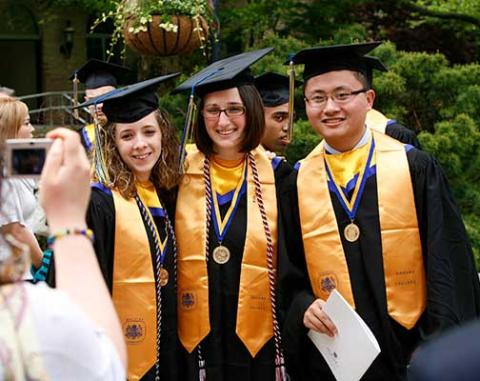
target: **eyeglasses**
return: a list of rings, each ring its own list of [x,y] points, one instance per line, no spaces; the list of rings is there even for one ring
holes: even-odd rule
[[[203,110],[202,111],[202,115],[207,119],[215,119],[219,118],[221,113],[224,112],[226,116],[230,118],[235,117],[241,116],[241,115],[245,114],[246,108],[242,105],[233,105],[227,107],[223,109],[216,107],[208,107]]]
[[[359,95],[357,94],[364,93],[370,89],[363,88],[358,90],[353,91],[341,90],[337,90],[333,92],[329,95],[325,94],[316,94],[310,97],[305,97],[304,100],[313,108],[321,108],[325,107],[329,98],[331,98],[335,103],[340,104],[345,104],[352,100],[354,96]]]

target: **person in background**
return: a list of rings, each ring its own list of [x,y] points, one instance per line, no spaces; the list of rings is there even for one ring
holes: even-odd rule
[[[261,140],[261,144],[271,158],[275,171],[279,168],[283,169],[281,177],[285,177],[291,172],[292,168],[287,162],[283,156],[287,147],[291,143],[288,138],[289,96],[289,77],[273,72],[268,72],[256,77],[254,83],[256,88],[261,96],[264,108],[265,128],[265,132]],[[302,82],[296,81],[296,86]],[[279,163],[283,163],[282,167]]]
[[[412,352],[426,337],[480,316],[480,287],[467,234],[444,173],[434,158],[424,152],[365,126],[366,113],[373,108],[375,94],[368,80],[368,72],[384,66],[378,58],[367,56],[379,43],[358,44],[330,46],[302,50],[293,57],[294,64],[305,64],[303,75],[306,111],[310,124],[324,139],[306,158],[300,161],[285,183],[280,197],[285,228],[290,261],[295,267],[295,276],[283,288],[290,291],[286,298],[290,301],[284,328],[284,345],[293,378],[301,380],[334,379],[326,363],[306,334],[309,328],[332,337],[340,333],[322,308],[332,289],[337,290],[357,312],[376,337],[382,351],[364,375],[365,380],[404,380]]]
[[[97,167],[86,222],[95,234],[95,249],[105,281],[110,291],[121,322],[129,356],[128,379],[146,381],[161,380],[182,381],[184,370],[176,326],[176,244],[173,223],[176,187],[180,179],[178,168],[178,142],[173,128],[166,114],[160,110],[156,90],[161,83],[178,75],[174,74],[148,80],[119,89],[102,96],[103,110],[109,122],[103,126],[105,136],[98,144],[105,157],[105,168]],[[95,99],[80,105],[96,107]]]
[[[95,59],[91,59],[75,71],[69,79],[73,81],[77,81],[85,85],[85,102],[107,93],[115,89],[120,84],[128,82],[133,73],[130,69],[124,66],[118,65]],[[95,141],[95,132],[94,123],[90,123],[81,129],[82,143],[89,153],[93,152]],[[88,107],[92,120],[97,121],[100,126],[106,125],[108,121],[102,110],[102,104],[100,103],[93,107]]]
[[[480,372],[480,363],[478,357],[480,350],[480,322],[478,320],[462,326],[448,331],[443,334],[418,348],[413,354],[408,371],[408,381],[469,381],[478,379]]]
[[[379,111],[372,108],[372,109],[367,112],[365,124],[371,129],[385,134],[405,144],[408,144],[418,149],[421,149],[421,146],[415,132],[408,128],[398,123],[396,120],[387,118],[386,116]]]
[[[57,129],[46,135],[54,141],[48,154],[42,174],[41,203],[46,213],[50,229],[49,243],[56,251],[57,290],[50,289],[44,284],[34,285],[20,280],[29,264],[28,246],[8,234],[3,236],[3,240],[11,249],[8,256],[0,259],[0,339],[1,345],[0,380],[79,381],[87,380],[98,381],[113,381],[124,380],[126,376],[126,351],[119,322],[99,268],[91,242],[91,232],[86,229],[85,215],[90,193],[89,182],[89,164],[77,133],[64,129]]]
[[[288,111],[289,91],[289,77],[273,72],[267,72],[256,77],[254,83],[262,99],[265,117],[265,132],[261,142],[262,146],[267,150],[273,153],[283,154],[285,150],[290,142],[287,135],[289,110]]]
[[[0,98],[11,97],[13,97],[15,94],[15,90],[12,89],[7,87],[1,86],[0,87]]]
[[[33,232],[34,224],[34,220],[33,216],[37,206],[37,202],[34,192],[37,186],[36,182],[32,179],[24,178],[12,178],[3,181],[1,192],[0,219],[0,234],[9,234],[28,245],[31,254],[33,266],[38,268],[41,263],[43,254],[38,242]],[[6,139],[28,139],[33,137],[34,128],[31,124],[27,105],[19,100],[10,97],[0,98],[0,144],[5,144]],[[0,245],[0,259],[5,257],[9,251],[8,246]],[[31,278],[27,272],[26,277]]]

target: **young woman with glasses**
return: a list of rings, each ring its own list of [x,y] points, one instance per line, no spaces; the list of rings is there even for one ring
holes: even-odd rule
[[[277,291],[279,232],[276,193],[276,173],[263,148],[259,147],[264,131],[263,105],[259,94],[253,84],[253,78],[246,69],[263,55],[253,51],[253,58],[247,53],[238,56],[240,73],[230,73],[235,57],[217,62],[191,78],[175,91],[183,91],[193,87],[200,98],[198,121],[193,133],[196,147],[188,150],[184,178],[180,186],[177,202],[176,229],[178,248],[178,320],[180,340],[188,352],[188,380],[283,380],[285,376],[277,312],[278,308]],[[230,77],[218,77],[214,74],[219,71]]]

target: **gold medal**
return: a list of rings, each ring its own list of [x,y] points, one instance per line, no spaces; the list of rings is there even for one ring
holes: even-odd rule
[[[216,263],[220,264],[224,264],[228,262],[230,258],[230,252],[228,248],[224,246],[220,245],[214,249],[213,252],[213,258]]]
[[[350,242],[354,242],[357,241],[360,235],[360,230],[358,226],[354,223],[352,222],[346,226],[344,230],[344,236],[346,240]]]
[[[160,270],[159,281],[160,286],[163,287],[167,285],[168,283],[169,278],[169,274],[167,270],[166,269],[162,267]]]

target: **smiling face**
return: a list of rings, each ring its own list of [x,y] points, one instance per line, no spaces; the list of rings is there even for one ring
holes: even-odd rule
[[[375,95],[374,91],[370,90],[358,94],[354,96],[345,103],[337,103],[330,96],[332,93],[341,91],[350,92],[364,88],[364,85],[356,73],[348,70],[341,70],[328,72],[311,78],[306,82],[304,93],[306,98],[308,99],[316,95],[329,95],[327,102],[321,107],[316,107],[308,102],[306,102],[306,112],[309,120],[312,126],[326,141],[330,145],[334,148],[342,152],[352,149],[362,137],[365,130],[365,123],[366,113],[372,108]]]
[[[262,145],[268,150],[274,152],[283,152],[290,142],[287,140],[288,120],[288,103],[273,107],[264,107],[265,119],[265,132],[262,139]]]
[[[229,159],[233,160],[242,156],[241,149],[246,126],[246,114],[232,116],[234,115],[227,116],[224,111],[216,118],[203,117],[207,133],[213,143],[213,149],[220,158]],[[203,110],[214,109],[225,109],[237,106],[244,106],[237,87],[219,91],[206,94],[203,100]]]
[[[142,182],[149,180],[152,169],[159,159],[161,152],[162,136],[161,131],[154,111],[143,118],[133,123],[117,123],[115,126],[115,143],[121,158],[134,175],[136,179]]]

